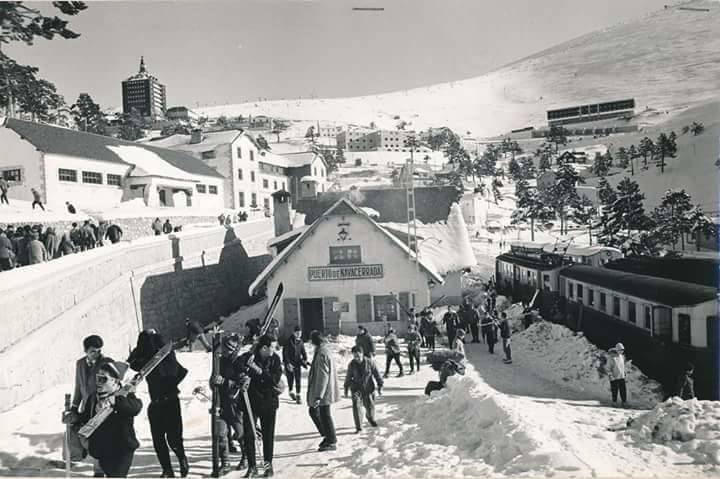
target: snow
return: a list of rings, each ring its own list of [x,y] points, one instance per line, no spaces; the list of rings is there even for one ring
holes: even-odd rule
[[[45,212],[39,208],[33,210],[31,206],[32,202],[28,201],[14,199],[10,199],[10,205],[0,204],[0,224],[15,224],[19,223],[26,224],[42,224],[63,221],[73,221],[80,222],[91,218],[80,210],[75,214],[70,214],[64,205],[56,209],[44,204]]]
[[[124,161],[135,166],[130,176],[158,176],[175,179],[197,182],[197,177],[171,165],[155,153],[143,147],[129,146],[121,145],[123,146],[107,146],[107,148],[114,152]]]

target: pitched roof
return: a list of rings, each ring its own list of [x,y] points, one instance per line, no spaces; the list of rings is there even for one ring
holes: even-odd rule
[[[119,164],[132,164],[123,160],[120,155],[108,147],[132,146],[150,151],[172,166],[188,173],[222,178],[221,174],[201,161],[188,154],[178,151],[151,146],[146,144],[126,141],[106,136],[37,123],[8,118],[4,126],[15,132],[42,152],[96,160]]]
[[[252,296],[258,288],[266,282],[269,276],[275,272],[283,263],[302,243],[306,239],[312,235],[314,231],[323,221],[325,217],[333,215],[356,215],[365,218],[380,233],[386,236],[393,243],[402,250],[403,254],[408,254],[415,255],[406,246],[362,211],[345,198],[341,198],[322,215],[319,217],[308,227],[287,247],[277,256],[268,265],[253,282],[249,288],[249,294]],[[439,285],[444,282],[443,278],[434,270],[430,267],[421,259],[419,263],[423,270],[435,280]]]
[[[658,258],[641,256],[643,257],[631,257],[620,259],[607,263],[605,267],[614,270],[668,279],[690,283],[694,283],[714,288],[718,288],[720,281],[720,260],[711,258]]]
[[[608,269],[582,265],[573,265],[561,271],[559,275],[572,279],[585,282],[623,293],[670,307],[689,306],[717,299],[718,293],[716,288],[695,284]]]

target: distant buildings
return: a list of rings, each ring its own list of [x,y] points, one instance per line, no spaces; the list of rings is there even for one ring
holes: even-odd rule
[[[166,90],[165,85],[161,84],[158,79],[148,73],[145,66],[143,57],[141,57],[139,71],[138,73],[122,82],[122,91],[123,113],[130,114],[135,111],[144,118],[149,118],[154,121],[165,118],[166,104]]]
[[[417,136],[414,131],[396,130],[379,130],[359,129],[344,130],[337,134],[337,146],[349,152],[385,151],[404,152],[409,152],[410,150],[406,144],[409,138]],[[418,152],[432,151],[424,146],[419,146],[414,150]]]
[[[634,98],[625,100],[615,101],[593,104],[588,104],[547,111],[547,116],[548,126],[563,125],[574,123],[581,123],[623,117],[629,118],[634,114],[635,102]]]
[[[176,107],[172,107],[167,109],[165,113],[165,117],[167,120],[178,121],[184,121],[188,122],[192,121],[196,121],[201,117],[192,110],[184,106],[178,106]]]
[[[55,208],[63,208],[67,200],[77,207],[89,209],[111,208],[131,199],[142,198],[145,204],[152,207],[198,208],[223,211],[223,178],[217,171],[204,163],[182,152],[120,140],[110,137],[42,124],[12,119],[8,119],[0,130],[0,142],[3,146],[4,154],[0,156],[0,174],[11,180],[10,199],[33,201],[32,187],[38,191],[43,202]]]

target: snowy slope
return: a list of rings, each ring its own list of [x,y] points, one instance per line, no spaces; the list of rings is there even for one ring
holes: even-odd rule
[[[468,130],[477,136],[488,136],[527,126],[545,124],[545,110],[583,103],[635,97],[639,112],[647,107],[664,112],[702,103],[719,95],[714,85],[720,84],[720,2],[696,0],[686,6],[709,8],[710,12],[681,11],[674,7],[652,13],[635,21],[625,23],[572,40],[488,74],[476,78],[380,95],[350,98],[262,102],[200,108],[199,112],[212,117],[263,114],[297,120],[327,120],[368,125],[372,120],[380,127],[394,129],[398,120],[393,119],[397,114],[414,129],[445,125],[463,133]],[[647,116],[643,121],[654,122],[658,117]]]

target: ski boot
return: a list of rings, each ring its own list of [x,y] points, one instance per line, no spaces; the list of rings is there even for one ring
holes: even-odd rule
[[[302,404],[302,400],[299,394],[297,396],[296,394],[296,398],[295,400],[297,404]]]
[[[221,460],[221,464],[220,471],[219,473],[220,477],[224,476],[231,472],[232,468],[227,458],[223,458]]]
[[[298,398],[297,397],[295,394],[296,393],[290,392],[289,394],[290,396],[293,401],[297,401]]]
[[[373,419],[374,420],[368,420],[368,421],[372,427],[378,427],[378,426],[377,422]]]
[[[274,473],[273,467],[271,462],[265,462],[264,467],[265,471],[264,473],[264,477],[273,477]]]
[[[168,470],[163,470],[163,471],[160,477],[163,478],[174,478],[174,471],[171,469],[166,469]]]
[[[189,472],[189,465],[188,461],[186,457],[183,457],[179,459],[180,476],[183,478],[187,477],[187,476]]]
[[[256,467],[254,466],[250,466],[252,467],[249,467],[246,473],[243,477],[246,478],[252,478],[259,477],[258,471]]]
[[[396,376],[399,378],[404,376],[404,372],[403,371],[399,371],[401,372]]]

